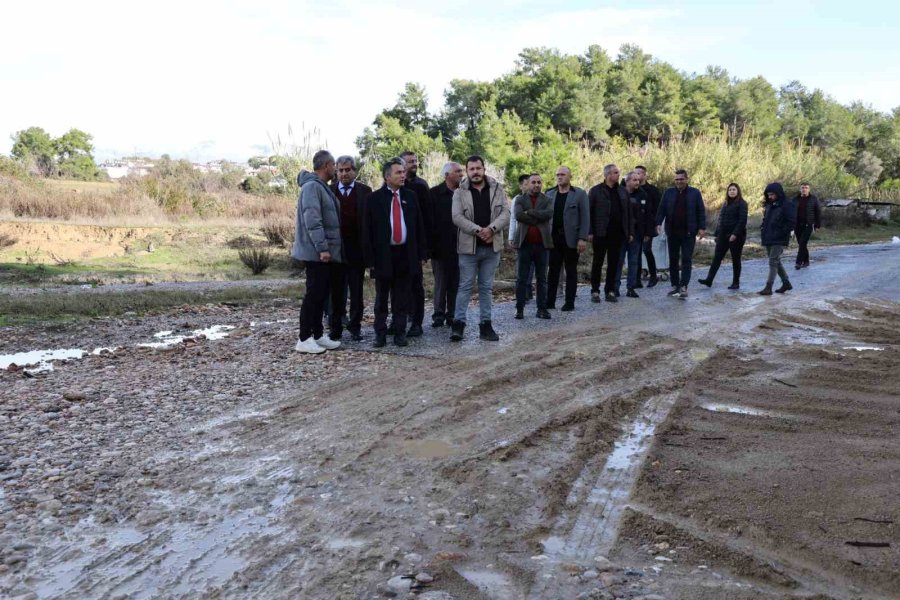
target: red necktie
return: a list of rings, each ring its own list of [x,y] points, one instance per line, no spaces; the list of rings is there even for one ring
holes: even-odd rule
[[[393,198],[392,210],[393,216],[393,240],[395,244],[400,244],[402,241],[402,234],[401,213],[399,197],[398,191],[393,191]]]

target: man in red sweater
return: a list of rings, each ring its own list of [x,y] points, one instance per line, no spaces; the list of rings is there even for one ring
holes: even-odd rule
[[[539,174],[531,174],[525,191],[516,198],[513,208],[513,217],[517,222],[516,234],[511,245],[518,250],[516,298],[516,319],[523,319],[527,292],[530,282],[529,274],[533,264],[537,283],[536,289],[537,303],[536,318],[549,319],[550,315],[547,309],[547,291],[548,250],[553,247],[551,220],[553,216],[553,207],[549,198],[542,193],[542,180]]]

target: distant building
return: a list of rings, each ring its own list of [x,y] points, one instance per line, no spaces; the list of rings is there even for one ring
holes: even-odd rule
[[[128,176],[144,176],[150,173],[154,167],[153,162],[148,159],[118,159],[106,161],[99,165],[99,169],[107,174],[110,179],[115,180]]]

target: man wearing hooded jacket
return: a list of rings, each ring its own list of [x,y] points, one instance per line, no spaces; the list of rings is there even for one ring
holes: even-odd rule
[[[765,201],[763,217],[761,228],[761,244],[766,248],[769,264],[769,273],[766,285],[758,294],[766,296],[772,295],[776,273],[780,278],[783,284],[774,292],[783,293],[793,289],[781,260],[784,251],[789,244],[790,236],[796,224],[796,208],[794,204],[786,200],[782,185],[777,182],[768,184],[764,193]]]

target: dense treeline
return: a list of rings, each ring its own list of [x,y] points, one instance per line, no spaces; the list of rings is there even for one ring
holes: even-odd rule
[[[560,162],[575,162],[579,154],[636,146],[651,150],[701,139],[717,143],[723,139],[732,144],[751,139],[759,155],[786,151],[808,153],[832,166],[829,183],[845,193],[862,187],[900,188],[900,106],[887,115],[857,101],[846,107],[819,90],[809,90],[796,80],[776,90],[763,76],[739,81],[721,67],[709,67],[703,74],[687,74],[629,44],[622,47],[614,60],[596,44],[580,56],[566,55],[554,49],[529,48],[522,51],[512,71],[490,82],[454,80],[445,92],[443,105],[437,112],[428,112],[425,91],[419,84],[407,83],[394,106],[381,112],[357,140],[363,158],[375,163],[408,147],[423,155],[437,151],[458,160],[471,153],[480,153],[509,176],[525,171],[549,172]]]

